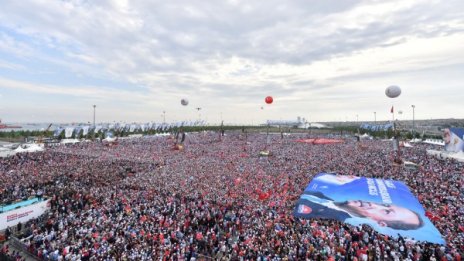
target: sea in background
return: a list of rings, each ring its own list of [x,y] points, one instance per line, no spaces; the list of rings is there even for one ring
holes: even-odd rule
[[[48,127],[50,123],[10,123],[2,122],[2,124],[10,125],[15,126],[19,126],[22,128],[8,128],[0,129],[0,131],[4,132],[17,131],[43,131]],[[59,127],[68,126],[72,124],[65,124],[61,123],[59,124],[52,124],[51,128],[49,129],[52,131]]]

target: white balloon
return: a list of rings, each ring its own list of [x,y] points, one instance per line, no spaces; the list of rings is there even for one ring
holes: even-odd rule
[[[181,99],[181,103],[183,106],[187,106],[189,102],[187,99]]]
[[[400,87],[393,85],[388,87],[387,87],[385,91],[386,96],[390,98],[394,98],[398,97],[401,93],[401,91]]]

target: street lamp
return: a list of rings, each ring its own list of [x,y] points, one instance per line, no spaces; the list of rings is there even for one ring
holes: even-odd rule
[[[198,108],[194,108],[198,111],[199,115],[199,120],[201,120],[201,112],[200,114],[201,107],[196,107]]]
[[[411,105],[411,106],[413,110],[413,125],[412,127],[413,131],[412,129],[413,133],[413,137],[415,137],[415,105]]]
[[[93,125],[95,128],[95,121],[96,109],[96,105],[93,105],[94,112],[93,115]]]
[[[374,112],[374,122],[376,125],[376,112]]]

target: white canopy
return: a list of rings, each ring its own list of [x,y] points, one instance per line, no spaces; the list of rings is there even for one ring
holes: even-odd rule
[[[32,152],[43,151],[44,149],[44,147],[38,144],[23,144],[19,146],[15,150],[16,153],[27,152]]]

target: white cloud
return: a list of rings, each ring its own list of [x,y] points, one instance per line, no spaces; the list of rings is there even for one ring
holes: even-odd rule
[[[139,101],[146,101],[150,98],[143,94],[138,93],[131,91],[127,91],[116,89],[105,88],[96,86],[59,86],[33,83],[13,80],[2,78],[0,76],[0,88],[7,89],[21,90],[34,93],[38,93],[54,95],[59,95],[79,97],[86,99],[97,99],[107,101],[119,102],[124,101],[128,102]]]
[[[383,89],[390,84],[398,84],[407,89],[415,85],[410,75],[433,82],[440,78],[442,89],[449,93],[458,92],[464,76],[453,74],[454,79],[438,76],[447,67],[459,68],[464,65],[462,46],[464,39],[464,2],[458,0],[444,1],[408,0],[374,1],[276,1],[245,2],[241,1],[207,1],[193,3],[189,1],[60,1],[27,0],[4,2],[0,11],[0,22],[5,30],[0,29],[0,52],[24,59],[41,61],[46,64],[57,65],[83,77],[104,78],[119,82],[121,86],[143,86],[144,90],[135,92],[123,87],[116,93],[115,87],[99,88],[86,84],[70,82],[64,87],[36,82],[32,79],[14,80],[7,75],[0,74],[0,89],[8,85],[35,92],[83,97],[98,97],[107,101],[129,102],[135,99],[142,105],[175,110],[181,97],[187,96],[211,111],[224,110],[222,104],[228,104],[231,115],[238,112],[249,121],[253,118],[263,118],[259,111],[253,116],[246,112],[253,108],[259,108],[264,96],[271,94],[277,99],[274,107],[286,112],[275,111],[276,115],[319,114],[319,120],[332,119],[346,113],[370,115],[373,106],[390,106],[383,95]],[[2,59],[0,68],[27,70],[28,65]],[[461,103],[444,100],[448,107],[457,112]],[[435,86],[425,82],[420,88],[433,92]],[[421,95],[423,102],[434,102],[435,98]],[[411,89],[404,93],[421,94]],[[430,110],[430,114],[439,116],[439,112]],[[312,107],[306,106],[307,101],[311,101]]]
[[[0,32],[0,52],[3,52],[13,54],[19,57],[23,58],[31,54],[32,50],[29,46],[16,40],[12,37],[4,33]]]
[[[5,61],[0,60],[0,68],[8,69],[13,70],[23,70],[25,67],[19,64],[12,63]]]

